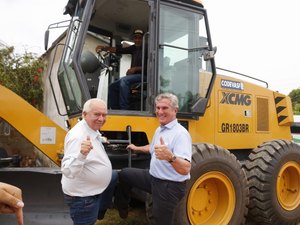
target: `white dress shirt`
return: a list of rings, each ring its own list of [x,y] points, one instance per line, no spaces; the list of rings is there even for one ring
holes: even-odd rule
[[[164,180],[168,180],[180,182],[190,179],[190,174],[184,175],[179,174],[167,160],[160,160],[156,158],[154,148],[155,145],[160,144],[160,138],[162,137],[164,141],[168,148],[172,151],[174,155],[183,159],[186,159],[191,162],[192,154],[192,143],[190,135],[186,129],[182,125],[178,123],[177,118],[166,125],[158,127],[156,130],[150,146],[150,152],[152,156],[150,164],[150,174],[155,177]]]
[[[61,180],[63,192],[68,195],[73,196],[83,197],[96,195],[102,193],[106,189],[110,182],[112,174],[112,168],[111,163],[106,153],[103,145],[101,141],[101,134],[97,131],[92,130],[88,125],[84,119],[83,119],[74,126],[67,134],[65,138],[64,152],[64,156],[62,160],[61,169],[63,175]],[[80,153],[81,144],[83,140],[86,140],[87,136],[90,136],[93,148],[87,156]]]

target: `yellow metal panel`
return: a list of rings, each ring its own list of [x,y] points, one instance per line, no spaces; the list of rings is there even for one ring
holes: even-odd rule
[[[0,116],[13,127],[17,130],[28,140],[36,147],[40,150],[59,166],[59,162],[57,156],[57,151],[63,148],[64,139],[66,131],[55,123],[42,113],[32,106],[19,96],[13,92],[6,88],[0,85],[0,106]],[[42,145],[43,141],[41,141],[41,129],[44,129],[45,133],[49,129],[54,132],[55,137],[54,144],[43,144]],[[47,134],[44,136],[47,137]]]
[[[214,143],[228,149],[251,149],[256,147],[263,142],[275,139],[291,139],[289,127],[278,126],[277,115],[275,108],[275,103],[273,91],[261,86],[235,78],[217,75],[213,91],[216,94],[216,98],[211,102],[216,105],[218,110],[215,110],[217,123],[216,124],[216,137]],[[268,104],[267,112],[257,108],[259,106],[257,99],[264,99]],[[260,130],[262,123],[269,124],[269,128],[264,130]],[[228,84],[224,85],[222,83],[223,80],[228,81]],[[288,110],[287,112],[288,117],[292,115]],[[206,113],[203,119],[204,121],[206,120]],[[288,107],[288,98],[286,104]],[[230,83],[232,80],[232,86]]]
[[[273,91],[261,86],[230,77],[217,75],[216,79],[204,116],[197,119],[188,119],[178,118],[188,122],[188,129],[192,137],[193,144],[201,142],[216,144],[230,150],[239,149],[251,149],[255,148],[263,142],[275,139],[284,139],[291,140],[292,137],[290,131],[289,126],[280,126],[278,122]],[[145,132],[150,143],[155,130],[159,125],[155,115],[150,116],[128,115],[107,115],[107,123],[103,126],[102,131],[121,131],[125,132],[128,125],[132,127],[132,132]],[[285,98],[286,100],[285,105],[287,109],[286,114],[288,119],[290,117],[289,106],[289,98]],[[75,124],[78,121],[74,119],[71,124]]]
[[[157,127],[159,126],[159,123],[155,115],[147,117],[146,116],[142,116],[132,115],[133,116],[125,115],[127,116],[121,115],[107,115],[106,122],[102,128],[101,127],[101,131],[106,131],[125,132],[127,127],[127,126],[131,126],[131,131],[134,132],[145,132],[148,138],[149,142],[151,142],[151,140]],[[78,119],[79,118],[74,118],[69,121],[72,127],[77,123]]]
[[[126,131],[126,127],[130,124],[132,132],[145,132],[148,138],[149,142],[151,142],[151,140],[156,129],[159,125],[157,118],[154,116],[151,117],[135,116],[111,115],[107,115],[107,121],[103,127],[100,129],[103,131],[111,131],[109,130],[118,131]]]
[[[293,115],[291,101],[289,96],[286,96],[277,92],[274,92],[274,96],[276,109],[277,116],[279,125],[283,125],[290,126],[293,121]]]

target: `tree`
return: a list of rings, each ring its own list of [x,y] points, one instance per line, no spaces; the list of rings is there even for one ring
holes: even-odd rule
[[[300,115],[300,103],[297,103],[294,108],[294,114],[296,115]]]
[[[289,94],[290,99],[291,98],[293,109],[295,115],[300,115],[300,88],[292,90]]]
[[[41,110],[43,103],[43,96],[42,79],[41,79],[43,68],[43,63],[36,56],[31,53],[27,53],[27,52],[23,55],[14,55],[14,47],[5,47],[0,49],[0,84],[6,87],[14,92],[23,98],[32,105],[37,108]]]

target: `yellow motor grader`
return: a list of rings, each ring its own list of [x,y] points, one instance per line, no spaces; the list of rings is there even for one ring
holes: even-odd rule
[[[71,15],[69,26],[62,41],[48,48],[49,58],[45,84],[45,106],[43,113],[37,111],[19,97],[0,85],[0,115],[2,123],[8,124],[12,131],[6,138],[13,140],[12,133],[19,133],[34,146],[36,158],[40,159],[39,152],[49,160],[48,165],[41,163],[32,167],[8,166],[0,168],[0,180],[18,185],[23,189],[25,204],[25,219],[31,224],[70,224],[69,215],[64,205],[60,185],[60,159],[63,154],[63,140],[67,130],[74,126],[81,117],[83,104],[88,99],[96,97],[107,101],[109,97],[108,88],[112,82],[125,75],[131,59],[129,55],[120,55],[109,52],[95,53],[96,45],[103,45],[113,47],[132,44],[131,37],[134,30],[140,29],[144,30],[143,43],[143,63],[142,82],[132,86],[130,96],[130,110],[109,109],[106,124],[100,131],[110,142],[105,147],[115,169],[130,167],[149,168],[149,155],[128,152],[125,147],[130,143],[141,145],[150,143],[155,130],[159,124],[155,116],[154,97],[161,92],[172,92],[178,96],[179,104],[178,121],[190,132],[193,142],[193,151],[191,177],[187,184],[187,193],[177,209],[174,220],[174,225],[238,225],[251,221],[255,224],[289,225],[300,223],[300,147],[292,141],[290,126],[293,121],[291,102],[289,97],[269,89],[267,83],[241,74],[229,73],[216,68],[214,56],[216,51],[212,44],[207,13],[201,2],[189,0],[69,0],[64,13]],[[11,145],[5,144],[7,156],[1,159],[13,158]],[[51,28],[59,27],[59,23],[51,25],[45,35],[46,45]],[[1,224],[9,224],[10,217],[0,218]],[[63,120],[67,126],[61,126]]]

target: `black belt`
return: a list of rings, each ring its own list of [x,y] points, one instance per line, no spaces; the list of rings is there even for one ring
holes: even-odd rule
[[[186,184],[187,181],[186,180],[184,181],[180,181],[166,180],[154,177],[155,176],[151,176],[153,179],[159,182],[168,182],[180,184]]]
[[[63,194],[69,198],[76,199],[80,198],[93,197],[98,197],[100,194],[95,195],[91,196],[72,196],[65,194]]]

